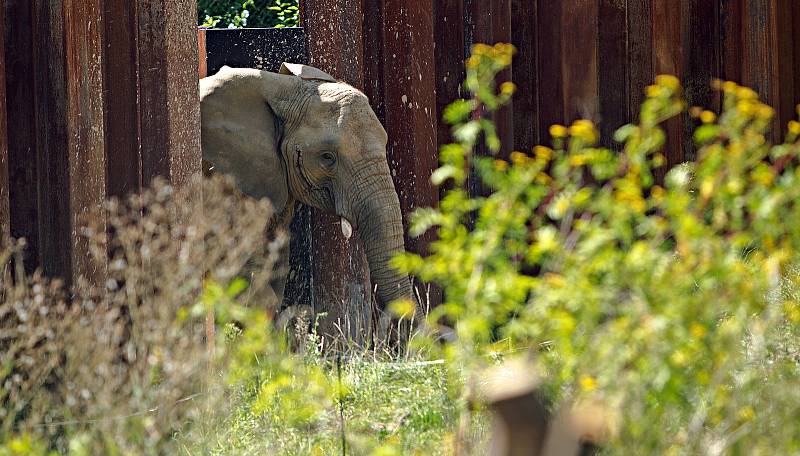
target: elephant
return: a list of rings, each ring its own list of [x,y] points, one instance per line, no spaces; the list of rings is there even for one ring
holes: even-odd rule
[[[363,93],[318,69],[305,65],[284,63],[278,73],[252,69],[223,67],[218,73],[200,80],[202,157],[217,172],[231,175],[237,187],[245,194],[255,198],[268,198],[272,204],[279,224],[288,225],[295,200],[342,217],[344,227],[351,227],[363,241],[371,276],[380,302],[384,305],[396,299],[413,299],[410,277],[394,270],[389,263],[393,255],[404,251],[403,228],[399,201],[386,156],[387,134]]]

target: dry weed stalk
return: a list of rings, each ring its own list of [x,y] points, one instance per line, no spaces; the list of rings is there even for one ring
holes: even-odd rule
[[[197,179],[177,191],[161,181],[148,190],[125,201],[109,201],[104,217],[91,217],[85,230],[94,256],[108,260],[107,281],[98,288],[81,279],[68,298],[59,282],[45,279],[38,274],[26,278],[19,262],[12,264],[11,257],[21,258],[22,243],[16,243],[0,259],[5,272],[0,280],[0,367],[1,435],[26,433],[43,434],[61,451],[68,445],[63,436],[83,434],[92,454],[113,450],[128,454],[170,454],[174,449],[174,433],[189,431],[189,424],[209,420],[208,412],[224,402],[213,385],[223,379],[219,373],[224,367],[224,346],[216,350],[218,370],[208,370],[209,358],[204,339],[204,317],[199,300],[208,279],[223,286],[242,275],[251,282],[247,291],[238,297],[239,303],[274,309],[277,303],[269,285],[280,250],[287,244],[285,232],[266,233],[272,212],[267,202],[244,198],[224,178]]]

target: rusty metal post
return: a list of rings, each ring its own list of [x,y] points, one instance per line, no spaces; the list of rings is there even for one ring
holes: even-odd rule
[[[327,316],[319,322],[321,333],[330,336],[344,335],[358,342],[363,342],[369,337],[371,321],[371,293],[368,267],[362,242],[356,236],[348,239],[343,235],[339,218],[312,209],[312,225],[313,279],[314,308],[317,313],[327,312]],[[362,35],[364,15],[361,0],[305,0],[303,4],[302,19],[306,34],[306,43],[310,64],[360,89],[364,90],[364,44]]]
[[[33,63],[33,3],[29,0],[7,0],[2,3],[4,10],[4,27],[5,63],[4,70],[6,82],[7,134],[6,138],[8,165],[9,231],[13,238],[26,238],[27,246],[24,259],[27,272],[31,272],[39,265],[39,231],[37,153],[36,119],[34,106],[35,88],[33,75],[37,75]]]
[[[800,62],[794,62],[798,42],[798,31],[793,29],[793,24],[800,24],[800,20],[796,16],[800,11],[793,0],[744,0],[737,12],[742,16],[737,22],[740,28],[742,50],[741,59],[741,82],[753,88],[763,99],[776,110],[776,116],[773,126],[772,141],[780,141],[789,120],[796,117],[795,107],[800,101],[800,87],[795,87],[795,81],[800,81],[797,72]]]
[[[8,146],[6,126],[6,98],[5,93],[6,89],[5,72],[6,68],[4,59],[5,49],[4,39],[5,33],[4,8],[0,4],[0,246],[3,240],[9,236],[10,232],[9,193],[8,158]]]
[[[6,42],[7,49],[14,47],[16,70],[22,71],[11,83],[17,91],[11,104],[22,116],[17,120],[16,112],[10,116],[9,132],[29,127],[10,144],[9,154],[14,173],[12,180],[11,199],[22,206],[12,207],[12,235],[16,230],[14,209],[36,214],[33,220],[22,221],[18,226],[23,235],[34,235],[33,255],[45,274],[64,277],[69,284],[82,276],[95,283],[102,283],[105,263],[93,261],[88,249],[88,241],[80,230],[86,215],[99,209],[105,196],[105,164],[103,122],[101,23],[99,0],[49,1],[37,0],[32,2],[7,2],[7,20],[21,19],[12,35],[13,43]],[[31,196],[15,193],[30,186]],[[33,84],[20,81],[20,77],[31,79]],[[28,177],[32,177],[32,183],[21,182]],[[26,99],[23,94],[34,95]]]
[[[191,176],[201,171],[200,135],[200,120],[197,69],[198,56],[196,14],[196,0],[137,0],[130,5],[136,8],[138,24],[138,54],[141,139],[142,184],[147,185],[157,176],[167,177],[174,185],[181,185]]]
[[[385,0],[383,4],[384,42],[384,95],[386,126],[389,137],[388,159],[400,200],[406,236],[406,247],[409,251],[425,254],[430,243],[434,238],[434,232],[429,232],[418,238],[410,238],[407,233],[410,214],[417,208],[438,206],[439,190],[431,183],[430,176],[438,166],[438,129],[436,89],[437,83],[434,26],[434,8],[432,0]],[[431,305],[436,305],[440,298],[434,289]],[[453,52],[442,50],[438,52]]]

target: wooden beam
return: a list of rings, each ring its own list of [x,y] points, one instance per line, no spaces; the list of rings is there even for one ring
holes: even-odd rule
[[[564,97],[562,78],[563,74],[562,61],[562,44],[561,29],[562,3],[558,1],[543,1],[538,3],[537,18],[537,40],[538,64],[536,77],[538,85],[538,116],[540,143],[547,145],[551,143],[549,132],[549,127],[554,124],[560,124],[565,122]]]
[[[564,122],[568,124],[577,119],[584,118],[596,121],[599,115],[598,92],[598,0],[562,0],[561,31],[562,72],[563,90]]]
[[[451,126],[442,121],[442,116],[445,108],[454,101],[465,96],[462,92],[465,75],[465,69],[464,64],[465,56],[464,13],[464,0],[439,0],[434,2],[434,26],[436,77],[436,101],[437,141],[439,145],[446,144],[452,141],[450,130]]]
[[[466,22],[465,39],[468,46],[478,43],[493,45],[497,43],[512,43],[511,10],[511,0],[464,0],[464,6]],[[509,104],[498,110],[492,117],[497,129],[497,133],[501,142],[501,148],[498,156],[506,159],[513,150],[514,140],[513,99]],[[513,80],[512,68],[510,67],[498,74],[497,79],[498,84]],[[480,147],[478,153],[486,153]]]
[[[628,102],[628,118],[634,122],[638,120],[640,107],[644,99],[645,87],[653,82],[654,69],[652,16],[653,12],[651,0],[627,0],[627,42]]]
[[[512,0],[512,42],[518,50],[513,61],[513,81],[518,87],[513,99],[514,143],[514,148],[518,150],[530,150],[537,144],[541,143],[538,106],[537,100],[539,96],[537,76],[538,60],[537,19],[538,13],[537,2],[528,0]]]
[[[181,185],[191,176],[201,171],[200,137],[200,119],[197,68],[198,54],[196,16],[196,0],[136,0],[136,7],[138,26],[138,52],[142,179],[145,186],[158,176],[165,177],[176,185]]]
[[[665,2],[658,0],[652,0],[652,25],[653,67],[655,74],[651,75],[651,81],[657,74],[666,74],[673,75],[682,80],[686,74],[685,55],[685,34],[689,32],[685,25],[688,21],[684,21],[687,8],[688,0],[680,0]],[[664,150],[667,164],[655,172],[657,179],[661,181],[670,167],[685,161],[684,124],[684,116],[680,116],[664,123],[666,135],[666,144]]]
[[[389,136],[388,158],[400,200],[404,221],[404,231],[408,234],[408,217],[415,208],[436,206],[438,202],[438,191],[430,182],[431,173],[438,167],[436,84],[433,26],[433,0],[385,0],[384,5],[385,42],[384,55],[386,126]],[[412,252],[425,253],[433,233],[412,239],[406,235],[406,248]]]
[[[601,137],[601,144],[607,147],[620,147],[613,142],[613,133],[621,126],[632,121],[632,117],[628,105],[630,97],[630,77],[627,28],[627,13],[625,4],[616,0],[599,0],[598,6],[597,33],[598,44],[597,53],[597,67],[598,127]]]
[[[131,193],[140,191],[142,187],[141,137],[138,99],[139,75],[137,44],[137,35],[138,23],[136,3],[129,0],[103,0],[104,52],[104,98],[107,176],[106,186],[109,197],[124,197]]]
[[[686,9],[683,13],[686,31],[684,35],[686,42],[684,46],[685,52],[686,71],[683,77],[683,82],[687,103],[691,106],[700,106],[707,109],[718,110],[722,107],[717,93],[711,86],[711,82],[721,74],[722,51],[720,38],[722,25],[720,17],[719,0],[689,0],[686,4]],[[696,156],[696,148],[693,138],[693,131],[697,123],[685,115],[683,121],[683,140],[684,160],[693,160]]]
[[[4,56],[5,52],[4,35],[5,37],[4,7],[0,4],[0,247],[4,243],[6,239],[10,234],[9,190],[8,161],[8,146],[6,124],[6,85],[5,74],[6,68]]]
[[[389,136],[388,159],[400,201],[406,250],[424,255],[428,253],[428,247],[435,238],[435,233],[430,231],[417,238],[411,238],[408,234],[410,214],[418,208],[438,206],[439,191],[430,181],[431,174],[438,166],[438,110],[436,94],[437,80],[437,62],[435,50],[434,23],[434,0],[384,0],[383,8],[384,34],[384,96],[386,121],[385,125]],[[416,282],[416,287],[422,297],[422,306],[436,306],[441,300],[440,290]]]
[[[742,11],[742,82],[755,90],[765,102],[775,108],[777,114],[773,126],[772,141],[780,141],[786,122],[793,117],[794,105],[797,101],[794,91],[793,60],[792,46],[797,44],[792,32],[792,5],[790,0],[743,0],[744,4]]]
[[[7,131],[9,190],[10,233],[15,239],[26,238],[27,247],[24,258],[26,271],[31,272],[39,265],[38,194],[37,142],[36,127],[34,70],[33,17],[33,2],[29,0],[7,0],[3,2],[4,12],[5,69],[6,83]]]
[[[327,312],[327,316],[319,323],[322,334],[334,337],[342,334],[359,343],[367,341],[370,333],[371,321],[371,288],[367,263],[362,242],[355,236],[348,239],[343,235],[339,218],[314,209],[311,215],[311,246],[313,254],[313,284],[314,308],[317,313]],[[361,0],[305,0],[303,4],[303,14],[302,19],[306,33],[306,44],[310,64],[360,89],[364,89],[364,46],[363,39],[364,15]]]

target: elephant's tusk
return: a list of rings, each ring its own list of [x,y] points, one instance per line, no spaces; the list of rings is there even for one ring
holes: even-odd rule
[[[341,227],[342,233],[345,237],[346,239],[350,239],[353,233],[353,229],[350,223],[343,217],[341,219]]]

